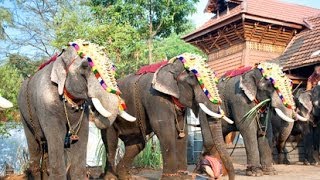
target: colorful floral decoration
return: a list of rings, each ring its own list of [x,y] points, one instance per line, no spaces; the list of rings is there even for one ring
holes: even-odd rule
[[[285,74],[282,70],[282,69],[278,64],[266,62],[262,62],[264,63],[260,63],[257,67],[260,71],[265,79],[268,79],[273,85],[276,91],[283,103],[287,108],[293,109],[295,105],[292,93],[292,82]]]
[[[205,63],[205,59],[202,57],[198,55],[187,53],[185,53],[180,55],[176,58],[179,59],[183,64],[185,69],[194,73],[203,91],[210,101],[215,104],[221,104],[221,100],[218,91],[217,85],[218,81],[213,70],[209,68],[208,64]]]
[[[103,47],[96,45],[97,44],[87,42],[83,40],[77,40],[74,42],[70,42],[69,45],[74,47],[81,58],[85,58],[88,62],[95,76],[104,90],[110,93],[112,93],[118,95],[120,101],[119,108],[122,111],[126,109],[126,106],[124,102],[120,97],[121,92],[120,91],[117,85],[117,83],[115,77],[115,67],[111,62],[107,56],[103,51]]]

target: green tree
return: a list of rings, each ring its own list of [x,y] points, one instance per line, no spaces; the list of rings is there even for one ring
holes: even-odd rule
[[[13,19],[12,15],[8,9],[0,6],[0,39],[5,39],[6,35],[5,31],[5,27],[8,25],[12,25],[13,21]]]
[[[22,79],[19,73],[19,71],[8,63],[7,64],[0,66],[0,85],[1,83],[0,91],[0,95],[7,99],[13,103],[14,107],[7,110],[3,111],[0,112],[0,121],[17,120],[19,120],[19,116],[17,102],[17,98],[20,87],[21,87]]]
[[[180,33],[191,27],[189,21],[187,17],[196,11],[194,4],[200,0],[137,0],[139,1],[133,0],[91,0],[92,9],[97,17],[104,23],[115,22],[119,24],[128,23],[139,31],[139,34],[142,35],[143,39],[147,41],[148,47],[148,58],[150,64],[153,60],[152,54],[153,50],[153,41],[155,37],[167,37],[173,32]]]
[[[17,69],[19,74],[23,76],[21,77],[25,77],[24,78],[30,75],[33,75],[36,71],[41,62],[42,61],[33,61],[29,58],[18,54],[9,54],[8,59],[8,65],[10,65],[16,69]]]

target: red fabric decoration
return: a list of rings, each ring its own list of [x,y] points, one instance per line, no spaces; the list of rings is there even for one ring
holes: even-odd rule
[[[227,77],[229,78],[244,74],[245,73],[251,70],[253,68],[250,66],[240,66],[239,68],[227,71],[222,77]]]
[[[217,159],[219,158],[208,156],[206,154],[205,159],[209,161],[211,167],[214,173],[215,178],[217,178],[221,176],[223,172],[222,171],[222,164],[221,160]]]
[[[185,107],[178,99],[172,96],[173,103],[178,107],[181,109],[179,110],[183,110]]]
[[[157,71],[160,67],[168,63],[168,61],[161,61],[161,62],[149,65],[142,66],[138,71],[136,74],[137,75],[139,75],[149,73],[153,73]]]
[[[56,60],[58,56],[57,52],[55,55],[51,57],[48,61],[45,62],[40,65],[37,71],[41,70],[43,68],[47,65]]]

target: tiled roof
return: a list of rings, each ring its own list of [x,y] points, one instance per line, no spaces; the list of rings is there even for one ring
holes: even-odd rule
[[[303,19],[306,17],[312,16],[320,13],[320,9],[316,9],[311,7],[304,6],[290,3],[283,2],[278,0],[246,0],[247,7],[246,12],[248,14],[259,16],[267,18],[279,20],[281,21],[294,23],[304,25]]]
[[[301,32],[298,34],[293,38],[285,51],[277,60],[279,60],[281,65],[283,66],[284,70],[294,69],[300,67],[311,65],[316,63],[320,63],[320,13],[316,16],[310,17],[304,20],[308,25],[309,23],[310,28]]]
[[[192,34],[194,34],[213,26],[218,24],[223,21],[237,15],[242,14],[246,14],[260,17],[268,19],[277,20],[282,22],[293,23],[301,25],[305,25],[303,19],[320,13],[320,9],[317,9],[310,7],[289,3],[284,2],[277,0],[242,0],[242,3],[235,8],[231,9],[229,13],[220,14],[220,17],[218,18],[215,16],[193,32],[183,37],[183,38],[187,37]]]

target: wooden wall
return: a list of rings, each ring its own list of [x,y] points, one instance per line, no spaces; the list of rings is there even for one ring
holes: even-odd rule
[[[246,41],[246,42],[231,46],[231,47],[214,52],[210,53],[208,56],[208,63],[211,68],[215,71],[218,77],[222,76],[226,71],[234,69],[239,67],[243,65],[248,66],[252,66],[256,63],[263,62],[261,61],[271,60],[280,56],[285,49],[285,47],[254,42]]]

